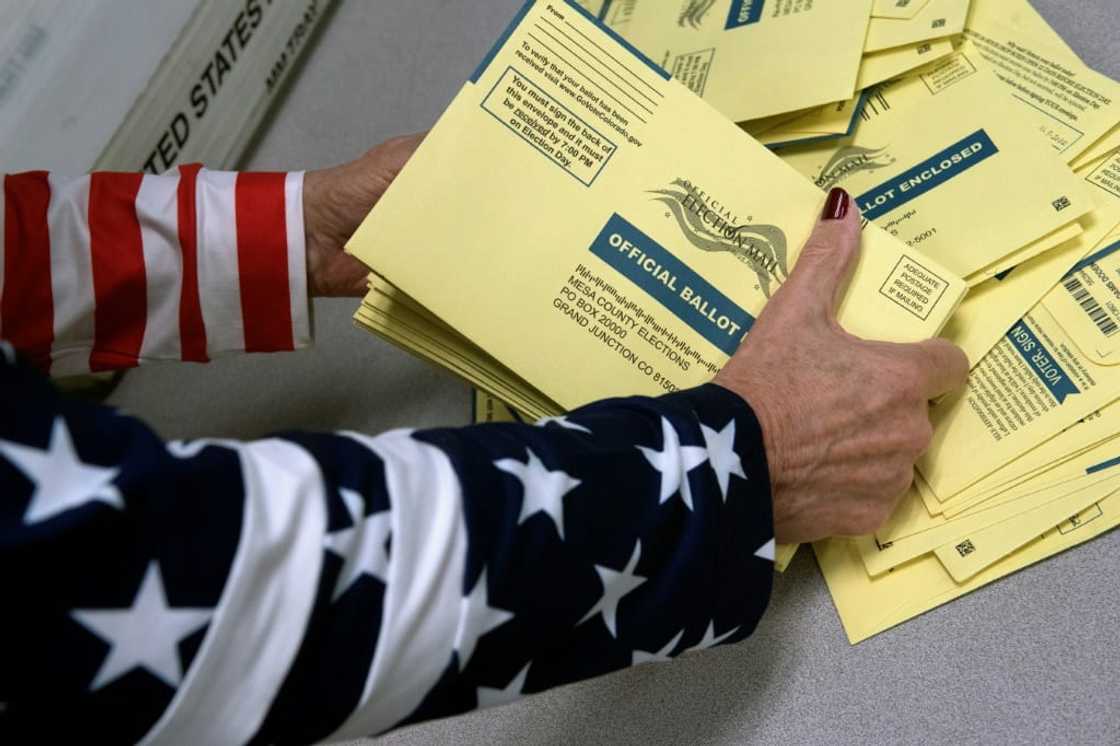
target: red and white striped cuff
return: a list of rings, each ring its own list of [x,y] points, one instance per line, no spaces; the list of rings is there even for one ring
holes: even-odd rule
[[[54,376],[131,367],[150,360],[205,361],[225,353],[293,350],[311,343],[302,200],[303,173],[216,173],[191,164],[166,175],[100,173],[73,178],[37,171],[4,176],[0,223],[0,335]]]

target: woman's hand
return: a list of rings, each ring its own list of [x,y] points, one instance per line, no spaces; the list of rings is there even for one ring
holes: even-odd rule
[[[307,172],[304,181],[304,211],[309,291],[312,296],[361,296],[365,294],[368,271],[359,261],[343,252],[344,245],[370,210],[385,192],[424,138],[426,132],[392,139],[374,148],[354,161],[330,168]]]
[[[806,542],[834,535],[861,535],[879,529],[913,481],[914,462],[928,448],[932,433],[928,412],[928,401],[965,384],[970,367],[964,352],[941,338],[907,345],[862,340],[845,332],[838,324],[835,312],[859,254],[860,219],[848,195],[838,188],[830,194],[824,216],[803,251],[789,279],[775,295],[739,349],[714,381],[747,399],[762,427],[772,486],[776,539],[782,543]]]

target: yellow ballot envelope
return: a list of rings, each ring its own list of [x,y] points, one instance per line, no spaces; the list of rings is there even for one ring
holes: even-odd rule
[[[1060,481],[1057,474],[1048,478],[1055,481],[1052,490],[1064,493],[1060,504],[1043,505],[1021,513],[1012,519],[977,530],[959,534],[950,542],[936,549],[935,553],[945,568],[957,582],[963,582],[1073,516],[1120,489],[1120,460],[1116,443],[1108,443],[1079,457],[1063,467]],[[1067,477],[1072,471],[1074,478]]]
[[[851,99],[816,108],[766,130],[755,137],[760,143],[774,149],[794,144],[805,144],[849,136],[853,134],[861,118],[868,94],[864,93]]]
[[[1018,27],[1008,24],[1009,19],[1031,17],[1025,11],[1018,16],[1001,13],[1002,3],[985,3],[972,13],[965,34],[966,42],[964,49],[972,61],[992,68],[1014,96],[1022,113],[1030,119],[1034,128],[1046,137],[1067,162],[1072,162],[1111,132],[1120,121],[1120,83],[1090,69],[1071,52],[1040,39],[1040,34],[1035,26],[1021,23]],[[1099,156],[1107,151],[1094,150]]]
[[[1009,555],[1002,558],[960,583],[955,581],[935,554],[924,555],[874,579],[867,574],[855,543],[847,539],[833,539],[815,543],[814,549],[849,641],[854,644],[1046,558],[1096,537],[1120,525],[1120,494],[1113,492]]]
[[[1067,481],[1024,489],[1022,492],[986,503],[983,507],[951,520],[942,518],[928,518],[913,533],[885,542],[873,536],[860,537],[854,541],[867,571],[871,576],[878,576],[916,558],[934,551],[946,543],[958,543],[962,538],[998,525],[1005,525],[1027,514],[1043,513],[1051,518],[1048,528],[1075,514],[1120,487],[1120,477],[1113,473],[1087,475],[1084,480]],[[1009,547],[1005,555],[1016,547]]]
[[[932,0],[875,0],[873,5],[872,18],[904,19],[904,20],[912,18],[929,4]]]
[[[526,5],[346,247],[404,296],[534,388],[535,396],[567,409],[611,395],[656,394],[707,382],[735,350],[768,299],[785,280],[823,204],[821,192],[658,67],[571,4],[540,1]],[[838,314],[847,329],[867,337],[909,342],[935,336],[965,293],[964,283],[941,265],[868,224],[859,265]],[[541,29],[587,49],[583,67],[570,66],[550,53]],[[608,96],[613,79],[652,110],[639,117]]]
[[[972,0],[966,29],[977,29],[982,31],[985,26],[994,23],[1010,28],[1024,39],[1029,39],[1045,47],[1059,49],[1068,55],[1077,58],[1076,53],[1033,7],[1028,0]]]
[[[1113,243],[1100,249],[1084,259],[1064,278],[1061,286],[1046,296],[1045,307],[1064,328],[1095,327],[1095,332],[1088,331],[1092,341],[1086,342],[1101,361],[1113,360],[1120,351],[1120,243]],[[1088,181],[1098,186],[1103,194],[1120,202],[1120,155],[1114,155],[1087,176]]]
[[[874,12],[868,30],[864,51],[869,53],[962,33],[969,11],[970,0],[928,0],[919,10],[909,17],[884,17]]]
[[[937,63],[924,73],[885,87],[876,94],[882,103],[864,108],[869,116],[852,138],[813,146],[781,149],[782,159],[824,188],[841,184],[854,195],[865,216],[909,244],[926,252],[966,279],[977,273],[976,283],[1027,258],[1021,250],[1089,212],[1094,206],[1089,189],[1054,152],[1040,146],[1041,140],[1019,113],[1018,106],[991,72],[967,64],[967,59],[960,55],[949,64]],[[1055,245],[1039,244],[1040,251]]]
[[[858,90],[862,91],[878,84],[903,75],[950,55],[954,52],[953,44],[947,39],[937,39],[932,41],[903,46],[872,53],[865,53],[862,59],[856,86]]]
[[[1120,125],[1112,130],[1082,154],[1070,161],[1070,165],[1078,172],[1095,170],[1101,163],[1120,149]]]
[[[616,17],[608,7],[606,18],[635,46],[734,121],[741,122],[851,99],[855,91],[873,0],[686,0],[672,3],[659,0],[626,0],[627,12]]]
[[[1053,472],[1075,458],[1114,439],[1116,435],[1113,419],[1117,415],[1118,404],[1114,403],[1087,416],[1062,432],[1002,466],[979,481],[945,501],[941,501],[923,479],[916,480],[922,503],[930,515],[942,514],[950,518],[974,509],[1013,490],[1029,489],[1032,482],[1049,479]],[[897,515],[876,535],[885,540],[890,540],[891,536],[909,534],[909,520]]]
[[[1025,455],[1039,448],[1053,461],[1114,434],[1114,417],[1092,416],[1120,398],[1120,357],[1109,354],[1120,327],[1116,286],[1120,276],[1120,244],[1112,234],[1072,268],[1031,313],[1015,325],[975,369],[967,391],[938,404],[933,413],[937,428],[933,449],[918,465],[932,492],[942,502],[974,498],[992,485],[990,475],[1004,473]],[[1085,179],[1108,206],[1100,208],[1093,217],[1107,216],[1105,224],[1115,220],[1120,193],[1120,158],[1114,158]],[[962,462],[951,466],[950,459],[959,458],[970,448],[975,449]]]
[[[1075,265],[1091,254],[1105,249],[1100,244],[1120,223],[1120,182],[1110,187],[1111,174],[1120,175],[1120,157],[1112,156],[1111,166],[1082,175],[1083,182],[1088,186],[1095,207],[1094,211],[1082,217],[1080,223],[1069,226],[1078,228],[1072,237],[1054,248],[1017,265],[1013,269],[1000,273],[975,287],[954,315],[941,335],[962,348],[974,366],[993,347],[1012,324],[1041,300]]]
[[[939,402],[931,412],[935,428],[932,446],[917,465],[932,492],[943,502],[1025,453],[1056,436],[1079,421],[1120,398],[1120,361],[1101,360],[1094,348],[1100,331],[1095,320],[1086,312],[1076,325],[1065,329],[1046,309],[1045,300],[1015,324],[991,352],[974,368],[966,389]],[[1063,285],[1050,293],[1070,292]]]
[[[888,524],[872,537],[820,541],[814,548],[849,638],[853,643],[1120,524],[1120,286],[1120,159],[1102,151],[1118,127],[1104,101],[1040,118],[1026,103],[1068,104],[1051,77],[1063,77],[1090,101],[1107,88],[1069,53],[1047,38],[1045,23],[1019,0],[1008,0],[1004,19],[989,0],[975,0],[963,53],[927,36],[863,56],[863,68],[924,64],[936,53],[947,57],[905,78],[856,96],[856,77],[869,20],[916,29],[929,14],[968,6],[946,0],[681,0],[668,5],[646,0],[538,0],[525,4],[346,248],[374,272],[355,322],[473,383],[475,422],[534,420],[607,396],[662,393],[707,382],[734,351],[793,267],[824,199],[819,188],[844,185],[866,216],[861,257],[838,314],[845,329],[865,337],[905,342],[943,334],[963,344],[975,364],[967,388],[936,403],[934,444],[919,465],[917,485]],[[1040,78],[1015,82],[1014,63],[998,58],[1014,45],[1048,62]],[[743,131],[775,146],[809,138],[841,136],[834,143],[782,148],[784,162]],[[776,48],[801,23],[795,64]],[[760,75],[781,92],[757,94],[752,78]],[[818,85],[811,68],[830,65],[827,83]],[[780,565],[794,556],[792,545],[776,553]],[[646,54],[604,24],[638,42]]]

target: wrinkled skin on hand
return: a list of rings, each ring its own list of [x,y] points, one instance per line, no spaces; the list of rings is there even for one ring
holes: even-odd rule
[[[762,427],[772,486],[776,540],[783,543],[807,542],[835,535],[858,535],[873,532],[886,521],[913,480],[915,460],[928,448],[932,434],[927,402],[966,383],[969,367],[966,356],[955,346],[941,338],[910,345],[862,340],[841,329],[835,312],[858,258],[861,233],[858,212],[844,193],[846,215],[820,221],[787,281],[774,296],[735,355],[714,381],[740,395],[753,407]]]
[[[385,192],[423,140],[426,132],[392,139],[375,147],[356,160],[334,167],[307,172],[304,179],[304,214],[307,251],[309,293],[313,296],[341,296],[360,297],[365,294],[368,271],[359,261],[343,252],[344,245],[365,217]]]

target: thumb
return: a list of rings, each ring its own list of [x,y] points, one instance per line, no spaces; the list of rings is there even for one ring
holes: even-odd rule
[[[861,228],[859,211],[848,193],[840,188],[833,188],[827,198],[822,216],[802,251],[786,283],[788,293],[797,297],[798,307],[829,315],[834,314],[839,304],[858,259],[861,239]]]

